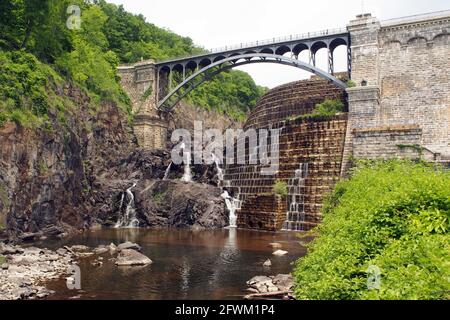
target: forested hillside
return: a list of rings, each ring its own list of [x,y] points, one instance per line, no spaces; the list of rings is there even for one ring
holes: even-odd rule
[[[107,101],[116,102],[124,111],[131,113],[128,98],[119,85],[116,68],[121,63],[129,63],[150,58],[158,60],[202,52],[201,48],[193,44],[192,40],[146,22],[143,16],[130,14],[121,7],[101,1],[65,0],[2,0],[0,4],[0,124],[6,120],[11,120],[27,125],[41,125],[45,124],[49,110],[65,110],[71,107],[70,101],[65,101],[60,92],[62,87],[71,82],[84,89],[94,102]],[[249,108],[253,106],[265,90],[256,85],[250,76],[241,71],[230,71],[217,77],[194,92],[188,98],[192,103],[209,109],[214,109],[240,119]],[[68,6],[77,4],[81,9],[81,29],[69,29],[66,24],[70,16],[67,12]]]

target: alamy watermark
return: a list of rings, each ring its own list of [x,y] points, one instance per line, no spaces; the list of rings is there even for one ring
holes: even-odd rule
[[[81,29],[81,10],[79,6],[75,5],[69,5],[66,11],[69,16],[67,19],[66,24],[67,28],[71,30],[77,30]]]
[[[230,129],[226,130],[225,135],[218,129],[213,129],[203,130],[203,123],[197,120],[194,124],[194,138],[190,131],[185,129],[178,129],[173,131],[171,139],[172,143],[176,144],[171,153],[173,163],[177,165],[188,164],[203,165],[201,164],[211,165],[215,163],[230,165],[257,165],[261,166],[260,175],[274,175],[278,173],[279,169],[279,160],[280,156],[279,151],[280,136],[282,129],[260,129],[238,130]]]
[[[66,278],[66,284],[68,289],[71,290],[81,290],[81,270],[79,266],[75,265],[70,265],[67,271],[70,276]]]
[[[381,270],[378,266],[372,265],[365,271],[368,275],[367,282],[367,286],[368,290],[380,290],[381,288],[381,274],[382,276]]]

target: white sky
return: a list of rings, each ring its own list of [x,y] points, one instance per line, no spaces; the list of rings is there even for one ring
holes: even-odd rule
[[[205,0],[106,0],[113,3],[123,4],[126,10],[133,13],[142,14],[146,17],[147,21],[171,30],[178,34],[191,37],[196,44],[208,49],[270,38],[334,28],[345,27],[351,19],[363,11],[371,13],[381,20],[423,13],[450,9],[450,4],[448,0],[311,0],[306,1],[294,0],[227,0],[223,1]],[[268,64],[256,64],[239,68],[251,74],[257,83],[271,88],[284,83],[301,79],[307,77],[307,73],[295,68],[285,66]],[[337,71],[345,71],[345,50],[342,46],[336,50]],[[326,70],[326,59],[325,52],[319,52],[317,66]]]

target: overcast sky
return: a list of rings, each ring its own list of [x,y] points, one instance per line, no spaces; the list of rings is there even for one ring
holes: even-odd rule
[[[162,27],[170,29],[178,34],[192,38],[196,44],[208,49],[245,42],[249,42],[271,38],[346,26],[350,20],[363,11],[371,13],[382,20],[417,14],[450,9],[449,0],[310,0],[306,1],[294,0],[227,0],[223,1],[205,0],[106,0],[110,2],[123,5],[127,11],[143,14],[148,21]],[[298,69],[286,66],[266,64],[256,64],[240,68],[251,74],[257,83],[271,88],[284,83],[307,77],[306,73]],[[339,71],[346,68],[344,63],[345,49],[340,47],[336,53]],[[325,69],[326,65],[325,52],[321,52],[318,58],[318,66]]]

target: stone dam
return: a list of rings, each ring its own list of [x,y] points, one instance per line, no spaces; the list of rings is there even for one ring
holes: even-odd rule
[[[304,231],[315,227],[321,220],[320,211],[323,198],[331,189],[340,177],[347,120],[347,114],[343,113],[326,120],[304,120],[295,118],[312,112],[316,104],[323,102],[325,98],[342,100],[345,104],[345,92],[324,80],[317,77],[311,79],[283,85],[268,92],[250,114],[244,129],[260,129],[277,128],[282,129],[279,141],[279,172],[274,175],[261,175],[261,165],[249,165],[249,143],[246,143],[246,165],[230,165],[225,168],[224,187],[241,201],[241,207],[238,211],[238,227],[254,229],[275,230],[282,229]],[[285,182],[288,188],[287,196],[274,195],[273,188],[277,181]]]
[[[395,158],[420,159],[450,167],[450,49],[450,11],[380,21],[370,14],[361,14],[347,24],[346,31],[346,43],[349,57],[348,74],[336,75],[331,70],[331,75],[344,80],[351,79],[353,86],[343,89],[325,79],[314,76],[310,79],[284,85],[274,89],[267,93],[249,115],[243,129],[282,129],[279,144],[280,167],[276,174],[271,176],[260,175],[261,166],[249,164],[249,157],[246,165],[227,165],[224,169],[225,175],[221,186],[238,200],[237,225],[243,228],[271,230],[309,230],[321,221],[321,208],[324,197],[341,177],[346,175],[352,164],[351,158],[384,159]],[[139,145],[145,149],[170,149],[171,127],[158,108],[160,91],[168,91],[166,80],[160,79],[162,67],[153,61],[144,61],[135,65],[118,68],[124,88],[130,95],[137,115],[134,129]],[[326,98],[339,99],[345,104],[345,112],[328,119],[302,120],[300,116],[311,113],[317,103],[323,102]],[[308,39],[301,47],[313,56],[319,44],[331,50],[333,42],[327,44],[326,36],[321,43],[319,38]],[[298,45],[288,43],[272,53],[298,55]],[[287,185],[287,195],[279,196],[272,190],[278,181]],[[178,64],[186,63],[185,68],[196,61],[187,59],[172,62],[173,66],[168,70],[176,72]],[[205,66],[200,62],[194,69],[199,70]],[[250,146],[246,144],[246,158],[250,152]],[[140,97],[146,92],[150,92],[143,101]]]

